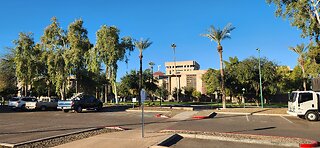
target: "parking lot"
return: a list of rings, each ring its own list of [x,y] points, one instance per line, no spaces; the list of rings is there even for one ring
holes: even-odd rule
[[[53,136],[98,127],[110,127],[119,126],[124,128],[140,130],[141,126],[141,112],[126,112],[127,107],[121,106],[123,107],[105,107],[102,112],[89,111],[85,111],[82,113],[72,113],[74,112],[65,113],[61,111],[39,111],[15,112],[2,108],[0,110],[0,143],[9,143],[11,144]],[[320,122],[311,122],[294,117],[282,116],[265,116],[243,115],[217,114],[212,118],[201,120],[186,119],[184,120],[177,120],[162,118],[158,118],[154,117],[156,113],[145,113],[145,117],[146,129],[149,131],[159,131],[163,129],[196,131],[211,132],[217,132],[238,133],[264,135],[307,138],[320,141]],[[182,145],[195,146],[199,146],[199,140],[191,139],[183,139],[172,147],[185,147]],[[216,141],[205,141],[208,143],[213,143]],[[224,144],[221,141],[215,143]]]
[[[82,113],[65,113],[61,111],[35,111],[19,112],[3,111],[0,115],[0,143],[10,143],[12,144],[51,136],[63,134],[71,132],[83,130],[103,126],[111,126],[109,127],[118,126],[125,127],[130,129],[134,129],[140,127],[141,115],[140,113],[133,113],[124,111],[125,108],[119,109],[115,109],[106,108],[101,112],[89,111],[85,111]],[[154,122],[159,121],[164,119],[155,118],[153,117],[155,113],[146,113],[145,116],[146,122]]]
[[[238,133],[277,136],[294,137],[313,139],[319,141],[320,141],[320,121],[312,122],[302,119],[296,117],[288,116],[268,116],[246,115],[235,115],[217,114],[214,118],[203,120],[188,121],[184,122],[180,122],[170,127],[169,129],[180,130],[202,131],[215,132]]]

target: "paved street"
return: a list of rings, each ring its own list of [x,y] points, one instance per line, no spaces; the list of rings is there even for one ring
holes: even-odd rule
[[[105,108],[103,112],[99,112],[87,111],[83,113],[64,113],[60,111],[32,112],[14,112],[6,111],[0,112],[0,143],[15,143],[56,135],[101,126],[119,126],[135,130],[139,130],[141,126],[140,122],[141,116],[140,112],[125,112],[126,107],[121,107],[119,108]],[[145,113],[146,129],[150,132],[156,132],[164,129],[202,131],[240,133],[266,135],[282,136],[308,138],[320,141],[320,122],[311,122],[293,117],[270,116],[228,115],[218,114],[213,118],[201,120],[195,120],[191,119],[179,120],[160,118],[156,118],[153,116],[157,113]],[[195,146],[200,146],[199,143],[202,143],[203,147],[205,147],[204,143],[210,144],[215,143],[225,145],[220,141],[207,141],[192,139],[183,139],[172,147],[184,147],[184,145]],[[185,115],[189,114],[192,115],[193,113],[187,113],[186,111]]]
[[[0,113],[0,143],[16,143],[34,139],[46,137],[61,134],[87,129],[100,126],[119,126],[129,128],[131,129],[140,128],[141,117],[141,113],[134,113],[122,111],[110,111],[105,109],[103,112],[86,111],[82,113],[65,113],[61,111],[31,112],[14,112]],[[165,119],[157,118],[153,117],[155,113],[145,113],[145,118],[146,122],[158,122]]]
[[[310,122],[306,120],[293,117],[269,116],[263,116],[241,115],[225,115],[219,114],[213,118],[202,120],[190,121],[180,122],[168,128],[168,129],[181,130],[203,131],[220,132],[240,133],[253,134],[263,135],[282,136],[294,137],[307,138],[316,140],[320,141],[320,121],[314,122]]]

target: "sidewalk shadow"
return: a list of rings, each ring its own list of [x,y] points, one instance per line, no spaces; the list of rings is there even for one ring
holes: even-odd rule
[[[238,133],[245,132],[254,131],[267,130],[274,129],[277,127],[271,126],[269,127],[265,127],[252,129],[244,130],[235,131],[227,132],[228,133]]]

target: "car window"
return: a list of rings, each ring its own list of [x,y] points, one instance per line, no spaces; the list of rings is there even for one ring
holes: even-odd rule
[[[32,99],[28,98],[23,98],[20,100],[25,101],[30,101]]]
[[[291,93],[290,95],[289,102],[295,102],[296,100],[297,93]]]
[[[11,98],[10,101],[18,101],[20,99],[18,98]]]
[[[311,93],[300,93],[299,96],[299,103],[302,103],[308,101],[313,100],[313,94]]]

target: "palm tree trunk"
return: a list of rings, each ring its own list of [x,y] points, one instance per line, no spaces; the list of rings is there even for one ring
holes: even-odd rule
[[[303,64],[302,63],[301,67],[303,75],[303,86],[305,92],[307,88],[306,83],[305,69]]]
[[[226,106],[226,97],[225,90],[224,81],[224,77],[223,62],[223,57],[222,55],[223,49],[221,45],[217,45],[219,46],[217,48],[219,53],[220,59],[220,68],[221,80],[221,84],[222,100],[223,107],[225,110]]]
[[[140,106],[142,102],[141,101],[141,97],[140,93],[142,88],[142,60],[143,56],[141,51],[139,56],[140,60],[140,64],[139,79],[139,90],[138,94],[139,98],[138,96],[139,100],[139,106]]]

